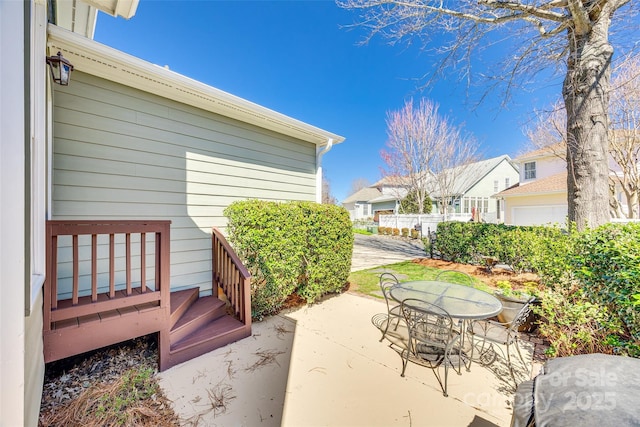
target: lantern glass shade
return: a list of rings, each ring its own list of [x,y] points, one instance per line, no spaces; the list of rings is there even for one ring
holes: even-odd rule
[[[67,59],[62,56],[61,52],[58,52],[58,54],[47,58],[47,64],[49,65],[54,82],[64,86],[68,85],[71,71],[73,71],[74,67]]]

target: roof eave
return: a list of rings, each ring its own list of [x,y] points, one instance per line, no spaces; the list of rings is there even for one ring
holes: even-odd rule
[[[186,104],[263,128],[322,146],[327,145],[330,139],[333,144],[343,142],[345,138],[292,118],[187,77],[160,66],[153,64],[91,40],[57,26],[48,24],[48,47],[51,52],[61,51],[77,70]]]
[[[500,193],[496,194],[491,197],[495,198],[518,197],[538,196],[558,194],[566,193],[568,191],[564,190],[556,190],[554,191],[545,191],[526,193],[521,193],[501,195]]]

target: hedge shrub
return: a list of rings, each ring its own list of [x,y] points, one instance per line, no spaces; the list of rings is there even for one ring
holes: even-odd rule
[[[532,227],[511,226],[500,224],[452,221],[438,224],[438,230],[434,244],[435,251],[439,252],[443,259],[455,262],[470,264],[481,264],[480,256],[491,256],[499,259],[501,263],[509,265],[517,272],[529,271],[550,273],[544,280],[551,282],[556,281],[562,274],[566,273],[568,261],[567,257],[571,250],[571,238],[559,227],[536,226]]]
[[[228,239],[251,273],[252,317],[257,318],[277,312],[289,295],[296,292],[311,303],[325,293],[340,290],[346,283],[350,269],[353,246],[353,235],[352,226],[347,210],[333,205],[322,205],[310,202],[292,202],[280,203],[255,200],[233,202],[224,212],[228,219]]]
[[[576,279],[579,280],[585,293],[590,300],[605,307],[623,323],[624,329],[622,340],[618,344],[622,347],[626,347],[622,351],[640,355],[640,306],[637,302],[640,294],[640,224],[635,223],[627,224],[606,224],[594,230],[590,230],[583,233],[577,238],[575,255],[572,261]]]

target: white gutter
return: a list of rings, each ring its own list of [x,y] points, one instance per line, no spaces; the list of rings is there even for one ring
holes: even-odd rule
[[[322,203],[322,189],[323,185],[322,162],[322,158],[332,147],[334,142],[334,138],[328,138],[325,146],[316,149],[316,203]]]

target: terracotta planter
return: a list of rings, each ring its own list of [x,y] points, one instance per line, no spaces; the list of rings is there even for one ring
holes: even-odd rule
[[[503,323],[511,324],[514,319],[522,308],[531,297],[530,295],[518,296],[507,296],[498,291],[494,292],[494,294],[501,302],[503,306],[503,310],[497,316],[498,320]],[[529,332],[535,329],[536,316],[532,311],[526,320],[518,329],[520,332],[525,331]],[[535,303],[535,301],[531,303]]]

